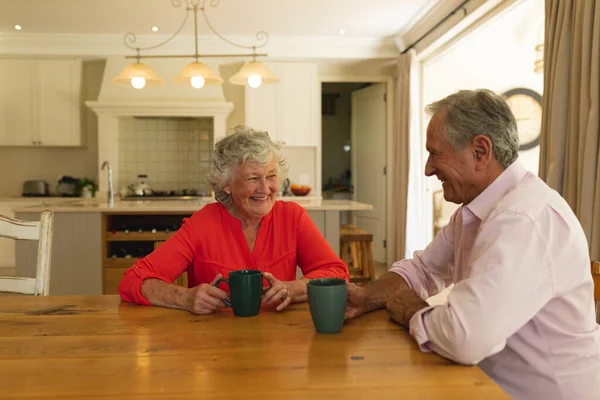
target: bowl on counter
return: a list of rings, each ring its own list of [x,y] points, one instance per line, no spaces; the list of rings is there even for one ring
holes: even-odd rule
[[[301,185],[296,185],[294,184],[290,186],[290,189],[293,194],[297,196],[305,196],[309,194],[311,190],[311,186]]]

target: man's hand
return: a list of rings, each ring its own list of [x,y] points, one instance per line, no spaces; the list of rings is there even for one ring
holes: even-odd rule
[[[352,283],[348,283],[347,288],[347,299],[346,304],[345,319],[349,319],[357,317],[369,311],[367,308],[367,295],[364,288]]]
[[[186,297],[186,309],[195,314],[209,314],[215,311],[217,308],[226,307],[222,300],[227,298],[227,293],[214,285],[218,279],[223,276],[219,273],[210,284],[201,284],[188,290]]]
[[[348,290],[346,308],[345,319],[349,319],[354,318],[371,311],[385,307],[389,297],[391,297],[398,289],[406,289],[409,287],[405,280],[399,275],[393,272],[388,271],[378,279],[364,286],[358,286],[352,283],[348,284]]]
[[[408,329],[410,320],[415,313],[424,308],[429,306],[427,302],[419,297],[413,289],[404,288],[395,292],[388,301],[386,306],[390,319],[407,329]]]

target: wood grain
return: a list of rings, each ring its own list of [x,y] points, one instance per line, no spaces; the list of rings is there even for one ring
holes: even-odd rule
[[[279,313],[265,307],[257,317],[245,318],[234,317],[230,309],[223,309],[212,315],[199,316],[183,311],[121,303],[118,296],[60,297],[0,297],[0,371],[3,399],[106,399],[119,398],[142,399],[243,398],[278,399],[335,398],[362,399],[508,399],[507,395],[477,367],[460,366],[431,353],[422,353],[405,330],[388,321],[385,311],[378,311],[345,323],[341,333],[333,335],[316,334],[305,302]]]

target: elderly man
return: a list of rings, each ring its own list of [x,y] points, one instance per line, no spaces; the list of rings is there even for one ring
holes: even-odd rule
[[[442,181],[445,199],[461,205],[451,218],[450,222],[424,251],[416,252],[413,259],[399,261],[381,278],[364,287],[350,285],[345,318],[353,318],[374,309],[386,307],[392,320],[408,329],[423,351],[432,351],[461,364],[478,365],[515,399],[600,399],[600,331],[595,319],[588,247],[582,228],[566,202],[535,175],[527,171],[517,160],[519,143],[515,118],[503,98],[488,90],[462,90],[428,106],[427,110],[433,115],[428,126],[426,145],[429,156],[425,169],[426,176],[435,176]],[[432,307],[424,300],[454,283],[446,305]]]

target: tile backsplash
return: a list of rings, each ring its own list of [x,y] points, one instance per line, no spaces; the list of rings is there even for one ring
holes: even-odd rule
[[[119,143],[119,182],[122,187],[135,183],[137,175],[143,174],[148,175],[147,184],[154,190],[171,190],[194,189],[210,193],[211,189],[205,181],[205,176],[209,171],[212,159],[213,139],[213,118],[190,118],[176,117],[172,118],[140,117],[130,117],[120,119]]]

